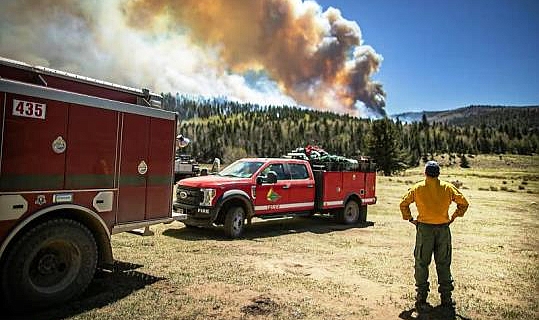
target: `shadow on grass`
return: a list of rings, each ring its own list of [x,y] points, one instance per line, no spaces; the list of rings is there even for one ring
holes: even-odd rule
[[[440,306],[438,306],[433,308],[430,312],[426,313],[418,313],[415,308],[409,310],[405,310],[400,313],[399,316],[400,319],[409,320],[473,320],[458,314],[455,310],[449,310]]]
[[[141,289],[156,282],[165,279],[136,271],[141,265],[123,262],[119,261],[115,261],[113,271],[98,271],[86,291],[78,298],[61,305],[45,309],[30,311],[18,311],[22,309],[14,311],[10,314],[2,314],[2,319],[30,319],[34,320],[55,319],[63,319],[78,315],[93,309],[100,308],[120,300]]]
[[[321,234],[346,230],[354,228],[365,228],[373,226],[374,222],[368,221],[362,224],[346,225],[336,223],[333,217],[322,215],[317,215],[310,217],[292,217],[266,220],[258,219],[254,219],[251,225],[246,225],[241,239],[253,240],[290,234],[307,232]],[[184,225],[184,227],[176,228],[170,228],[164,231],[163,235],[184,240],[189,240],[193,241],[206,239],[230,241],[225,235],[222,227],[209,227],[205,228],[193,227],[188,227]]]

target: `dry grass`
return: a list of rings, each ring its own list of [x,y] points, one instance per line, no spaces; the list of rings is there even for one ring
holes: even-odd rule
[[[152,227],[156,236],[144,237],[128,233],[113,236],[112,241],[115,257],[120,262],[116,272],[99,274],[85,295],[72,305],[35,314],[30,318],[103,319],[397,319],[412,319],[409,314],[414,296],[412,255],[415,232],[410,224],[401,220],[398,205],[400,197],[413,182],[421,179],[419,167],[405,173],[403,177],[378,177],[378,204],[369,207],[368,220],[374,222],[373,226],[348,228],[334,223],[329,217],[299,218],[275,221],[257,221],[247,230],[243,239],[231,241],[225,239],[221,230],[188,230],[180,222]],[[454,252],[453,271],[458,314],[469,319],[539,319],[539,211],[538,202],[539,186],[537,157],[511,159],[513,166],[496,164],[496,158],[471,159],[472,169],[442,168],[442,180],[461,180],[463,191],[472,204],[465,217],[457,220],[452,227]],[[431,304],[438,305],[435,268],[431,268]],[[511,188],[516,192],[488,191],[490,186]],[[488,164],[478,167],[478,160]],[[532,161],[532,166],[519,163]],[[525,190],[514,186],[523,185]]]

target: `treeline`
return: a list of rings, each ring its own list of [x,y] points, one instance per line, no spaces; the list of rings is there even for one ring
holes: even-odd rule
[[[426,112],[427,118],[430,122],[435,122],[446,123],[450,125],[465,126],[474,126],[478,127],[482,125],[497,128],[501,126],[508,127],[522,127],[539,129],[539,106],[516,107],[502,106],[482,106],[473,105],[466,107],[448,111],[430,112]],[[502,130],[508,130],[506,127]]]
[[[187,151],[201,161],[210,161],[217,156],[226,162],[247,156],[278,157],[298,147],[313,144],[319,145],[331,153],[351,157],[359,155],[381,156],[376,150],[386,150],[403,165],[416,165],[428,155],[447,153],[470,154],[507,153],[520,154],[530,154],[539,152],[539,135],[536,127],[521,126],[509,114],[507,118],[513,120],[493,123],[484,122],[476,126],[465,125],[461,126],[435,122],[430,124],[425,115],[422,121],[409,124],[388,119],[375,120],[361,119],[347,115],[303,109],[295,107],[262,107],[255,105],[232,102],[222,99],[204,100],[165,95],[165,107],[179,113],[180,121],[178,132],[191,139],[192,143]]]

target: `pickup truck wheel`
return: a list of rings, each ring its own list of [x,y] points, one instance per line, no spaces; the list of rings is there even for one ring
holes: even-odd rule
[[[245,216],[245,212],[243,208],[235,206],[228,209],[227,213],[225,218],[224,229],[226,236],[233,239],[238,237],[242,234],[244,227]]]
[[[87,287],[91,281],[95,272],[97,260],[97,247],[94,237],[86,227],[76,221],[64,219],[54,219],[37,226],[22,236],[9,252],[1,273],[3,279],[2,290],[2,295],[9,300],[11,306],[16,307],[21,303],[33,308],[47,306],[64,302],[82,293]]]
[[[340,222],[348,225],[357,223],[360,216],[360,207],[357,201],[353,200],[349,200],[346,204],[344,208],[339,214],[339,218]]]

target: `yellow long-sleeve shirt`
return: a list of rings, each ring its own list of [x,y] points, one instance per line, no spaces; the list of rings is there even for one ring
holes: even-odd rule
[[[400,208],[403,219],[408,220],[412,217],[409,205],[415,201],[418,212],[417,221],[428,224],[439,224],[448,223],[450,219],[448,212],[450,205],[452,201],[456,202],[457,208],[451,216],[451,220],[457,217],[463,216],[467,209],[469,204],[465,197],[456,187],[449,183],[438,179],[427,176],[424,181],[415,184],[402,198],[400,204]]]

